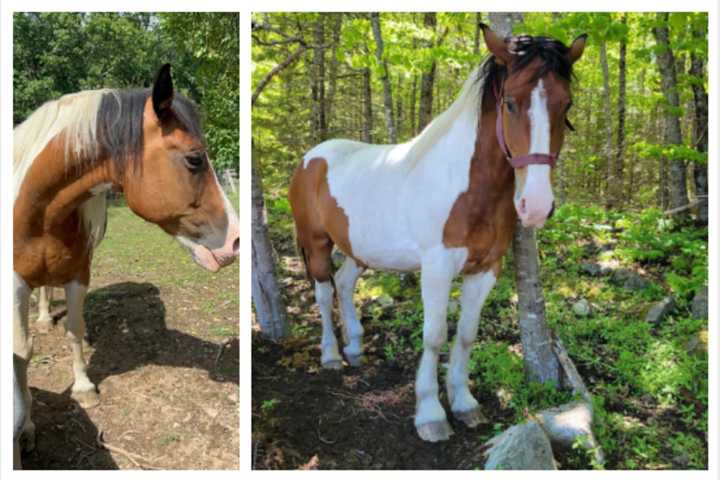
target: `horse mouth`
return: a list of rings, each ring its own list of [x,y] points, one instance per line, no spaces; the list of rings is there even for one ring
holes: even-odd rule
[[[194,262],[205,269],[213,273],[217,273],[220,269],[233,263],[237,254],[237,248],[227,248],[223,247],[215,250],[210,249],[205,246],[183,237],[177,237],[181,244],[189,250]]]

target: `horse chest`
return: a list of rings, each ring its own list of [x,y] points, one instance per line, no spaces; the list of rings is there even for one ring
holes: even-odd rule
[[[88,237],[82,229],[79,215],[76,210],[62,224],[47,230],[39,230],[36,225],[34,229],[30,222],[17,222],[15,226],[14,255],[14,270],[33,288],[45,285],[60,286],[73,280],[77,280],[87,285],[89,278],[90,252]]]

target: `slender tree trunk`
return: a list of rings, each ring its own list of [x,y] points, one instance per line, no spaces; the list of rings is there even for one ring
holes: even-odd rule
[[[421,78],[420,103],[418,125],[418,130],[422,130],[432,120],[433,104],[433,90],[435,81],[436,67],[436,63],[433,59],[427,71],[423,72]],[[428,12],[424,14],[424,26],[434,32],[436,28],[437,22],[436,13],[432,12]],[[425,42],[424,48],[430,48],[433,46],[433,40]]]
[[[372,12],[370,15],[371,24],[376,45],[376,49],[375,54],[382,71],[381,81],[383,85],[384,103],[384,107],[386,123],[388,134],[389,143],[397,143],[397,136],[393,110],[392,92],[390,80],[389,70],[386,59],[384,57],[384,43],[382,37],[380,25],[380,18],[378,12]]]
[[[364,112],[363,119],[363,141],[369,143],[373,143],[373,137],[372,133],[373,129],[372,93],[371,78],[371,71],[369,67],[365,67],[362,72],[363,80],[363,89],[364,93],[363,98],[363,107]]]
[[[552,348],[552,338],[545,316],[545,306],[542,288],[539,277],[539,264],[534,229],[524,228],[518,220],[513,243],[516,281],[518,294],[518,322],[520,327],[525,369],[528,379],[542,382],[560,383],[560,366]],[[490,13],[492,28],[500,35],[507,36],[511,34],[513,25],[523,20],[520,13]]]
[[[473,51],[474,55],[479,55],[480,49],[481,30],[480,25],[482,21],[482,13],[477,12],[475,16],[475,34],[474,38]]]
[[[408,118],[409,116],[411,134],[414,136],[417,134],[416,113],[417,82],[417,75],[412,75],[412,85],[410,91],[410,96]]]
[[[625,129],[626,111],[626,69],[627,39],[623,37],[620,42],[619,54],[618,77],[618,90],[617,113],[618,122],[617,127],[617,141],[615,154],[613,182],[611,185],[608,207],[614,207],[621,200],[624,182]],[[627,15],[623,14],[621,22],[623,25],[627,25]]]
[[[323,14],[318,14],[315,25],[314,36],[314,48],[311,74],[312,96],[313,103],[312,107],[313,119],[313,140],[316,144],[322,142],[327,138],[325,86],[325,30],[324,25],[326,16]]]
[[[691,59],[690,75],[696,80],[692,84],[694,105],[693,128],[693,143],[698,152],[707,153],[708,149],[708,95],[704,88],[703,83],[705,76],[704,60],[699,56],[692,52]],[[696,192],[699,201],[698,216],[698,224],[703,225],[707,225],[708,221],[708,183],[707,164],[703,164],[695,162],[693,166],[693,173]],[[699,35],[696,31],[694,35]]]
[[[614,182],[613,154],[612,145],[612,126],[611,99],[609,81],[609,70],[607,56],[607,47],[605,41],[601,41],[599,46],[600,60],[603,82],[603,98],[604,128],[605,137],[603,150],[606,163],[605,202],[606,206],[611,206],[611,198],[610,189]]]
[[[675,59],[670,45],[668,23],[669,13],[657,13],[659,26],[653,27],[653,31],[659,51],[657,55],[657,61],[662,79],[662,88],[667,104],[664,114],[665,122],[664,144],[669,145],[682,145],[682,136],[677,112],[680,106],[677,86],[676,67]],[[688,200],[686,181],[686,164],[680,159],[667,159],[668,168],[667,173],[669,196],[669,209],[677,208],[686,205]],[[688,215],[686,210],[683,214]]]
[[[336,13],[332,15],[331,33],[332,51],[328,73],[328,88],[325,105],[325,113],[327,129],[331,130],[334,120],[334,105],[337,87],[337,76],[338,66],[337,51],[339,43],[343,18],[343,13]]]
[[[272,340],[276,341],[286,336],[289,331],[284,301],[276,277],[275,266],[276,260],[268,232],[261,179],[259,170],[253,161],[252,168],[252,263],[251,267],[252,285],[252,296],[257,320],[263,334]]]

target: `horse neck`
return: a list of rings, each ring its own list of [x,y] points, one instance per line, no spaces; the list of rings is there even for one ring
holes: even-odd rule
[[[55,139],[35,159],[25,175],[14,205],[14,220],[15,228],[23,229],[23,225],[28,226],[41,223],[45,232],[61,226],[82,203],[94,194],[90,191],[96,186],[106,183],[114,183],[115,177],[111,162],[107,160],[96,161],[92,167],[85,169],[77,167],[71,158],[66,165],[65,150],[62,141]]]
[[[478,118],[475,150],[471,162],[471,170],[470,189],[481,188],[486,191],[490,189],[496,194],[507,195],[513,195],[514,172],[500,147],[495,128],[497,119],[496,100],[493,92],[489,91],[483,93],[479,118]]]

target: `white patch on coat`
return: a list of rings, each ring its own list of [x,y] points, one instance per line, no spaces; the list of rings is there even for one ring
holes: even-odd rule
[[[371,268],[401,271],[418,270],[423,252],[442,244],[443,231],[453,205],[459,195],[468,190],[470,163],[474,151],[477,132],[480,88],[472,74],[458,98],[448,110],[439,116],[419,135],[407,143],[395,145],[373,145],[347,140],[331,140],[318,145],[304,156],[304,166],[315,157],[325,158],[328,165],[327,179],[330,192],[349,219],[349,238],[353,255]]]

